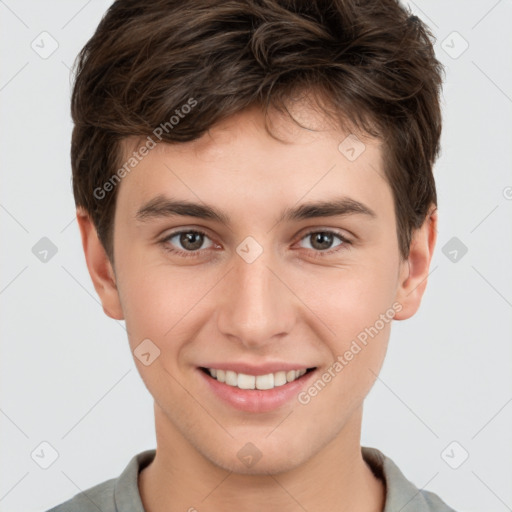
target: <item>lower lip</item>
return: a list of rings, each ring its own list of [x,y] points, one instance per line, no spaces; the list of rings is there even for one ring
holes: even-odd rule
[[[268,390],[245,390],[222,383],[207,374],[202,370],[198,369],[199,373],[216,396],[233,407],[242,411],[255,413],[271,411],[280,407],[296,397],[309,381],[316,372],[316,370],[310,371],[294,381],[288,383]]]

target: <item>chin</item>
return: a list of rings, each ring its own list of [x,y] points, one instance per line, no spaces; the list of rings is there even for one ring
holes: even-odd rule
[[[265,476],[289,472],[299,466],[301,461],[293,461],[289,458],[285,456],[276,456],[270,457],[262,457],[254,466],[249,467],[242,463],[238,462],[234,463],[232,459],[226,462],[223,468],[236,474],[242,475]]]
[[[227,471],[241,475],[251,475],[266,476],[270,474],[277,474],[290,471],[302,464],[307,456],[305,452],[298,453],[294,448],[281,445],[278,453],[275,448],[258,448],[251,443],[247,443],[242,446],[243,447],[232,452],[233,456],[226,456],[231,450],[222,451],[221,453],[207,454],[202,453],[209,459],[211,463]]]

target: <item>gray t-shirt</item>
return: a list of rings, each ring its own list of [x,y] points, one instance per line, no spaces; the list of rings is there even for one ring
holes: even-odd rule
[[[76,495],[67,501],[47,511],[48,512],[112,512],[145,512],[141,499],[138,487],[138,474],[145,467],[150,464],[157,450],[151,449],[142,452],[134,456],[119,477],[111,479],[90,488]],[[386,491],[386,497],[383,512],[456,512],[435,494],[429,491],[419,489],[405,477],[393,461],[375,448],[367,447],[361,447],[363,458],[370,467],[375,475],[385,483]]]

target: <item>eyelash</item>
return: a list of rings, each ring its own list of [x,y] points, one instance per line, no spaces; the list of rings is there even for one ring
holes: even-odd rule
[[[332,249],[323,250],[323,251],[313,249],[314,257],[324,257],[329,256],[341,250],[346,250],[351,246],[352,242],[342,235],[335,231],[331,230],[323,230],[318,228],[309,231],[302,236],[299,241],[313,234],[322,233],[332,234],[339,239],[343,243]],[[180,234],[189,233],[199,234],[205,237],[209,238],[206,232],[196,229],[192,229],[188,230],[183,230],[171,233],[162,240],[160,242],[163,247],[167,252],[183,257],[198,257],[205,249],[193,251],[185,251],[179,250],[169,247],[169,240]]]

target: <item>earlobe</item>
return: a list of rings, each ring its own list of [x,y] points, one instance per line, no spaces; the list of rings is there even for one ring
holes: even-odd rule
[[[124,318],[116,282],[115,274],[110,261],[101,242],[98,237],[96,229],[88,213],[81,208],[77,208],[76,214],[81,236],[84,253],[89,273],[93,282],[94,287],[100,298],[104,313],[113,319],[120,320]]]
[[[423,224],[419,229],[413,232],[408,260],[402,263],[399,286],[397,297],[398,302],[402,305],[402,309],[393,317],[397,320],[404,320],[414,315],[419,308],[427,283],[431,261],[437,238],[437,208],[432,207]]]

